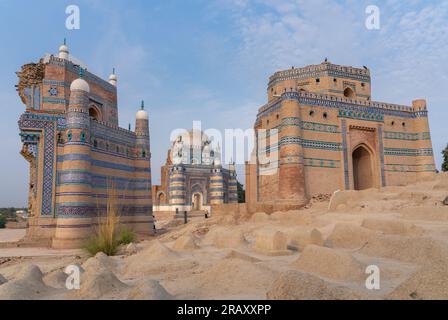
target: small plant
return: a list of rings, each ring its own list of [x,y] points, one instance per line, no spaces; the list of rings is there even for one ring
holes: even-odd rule
[[[136,236],[133,230],[129,229],[130,228],[122,227],[119,233],[118,240],[120,244],[128,244],[134,242],[135,242]]]
[[[91,256],[95,255],[99,252],[102,252],[109,256],[115,255],[120,244],[118,230],[120,216],[119,218],[118,197],[116,189],[113,187],[108,189],[108,194],[106,211],[106,216],[104,217],[98,216],[98,226],[94,235],[88,240],[84,246],[84,248]]]

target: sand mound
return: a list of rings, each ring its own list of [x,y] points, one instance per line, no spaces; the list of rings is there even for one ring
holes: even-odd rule
[[[408,222],[395,219],[373,218],[365,218],[362,222],[362,227],[369,229],[374,230],[380,231],[386,234],[407,235],[413,235],[422,234],[423,230]]]
[[[110,271],[105,269],[101,269],[97,271],[89,269],[81,275],[81,284],[79,290],[73,290],[73,296],[80,299],[89,299],[112,298],[116,295],[119,295],[121,291],[127,290],[128,286],[117,278],[115,274]]]
[[[448,249],[445,244],[443,244],[433,239],[424,237],[407,237],[392,235],[385,235],[372,238],[359,252],[366,255],[384,257],[398,260],[406,262],[412,262],[422,264],[430,263],[437,260],[444,260],[448,255]]]
[[[269,219],[272,220],[282,222],[290,222],[295,224],[293,225],[307,225],[311,223],[312,223],[312,215],[308,212],[303,211],[299,210],[292,210],[284,212],[280,211],[281,212],[275,212],[269,216]]]
[[[150,279],[145,279],[136,286],[137,287],[132,288],[127,298],[127,299],[132,300],[172,300],[173,296],[167,292],[165,288],[160,285],[158,281]]]
[[[197,263],[188,258],[183,258],[182,254],[169,248],[164,244],[157,240],[154,240],[149,247],[134,255],[128,257],[124,259],[124,265],[122,265],[120,274],[124,277],[123,279],[140,277],[143,275],[158,274],[168,272],[173,272],[181,270],[187,270],[195,267]]]
[[[30,300],[45,299],[58,291],[45,285],[42,279],[43,275],[40,269],[35,265],[31,265],[23,268],[17,275],[15,279],[5,283],[0,286],[0,300]]]
[[[336,224],[331,234],[327,239],[327,244],[332,247],[336,247],[345,248],[351,249],[360,248],[368,242],[371,237],[375,235],[373,231],[356,225],[352,223],[341,222]]]
[[[53,271],[46,275],[43,279],[44,283],[48,286],[59,289],[63,289],[66,288],[66,282],[68,275],[63,272],[64,271],[59,269],[54,271]]]
[[[236,225],[237,223],[237,222],[236,218],[232,215],[226,215],[219,220],[218,224],[221,225],[227,225],[225,226],[232,225]]]
[[[87,271],[88,270],[99,270],[103,269],[108,270],[114,270],[116,267],[116,261],[102,252],[98,252],[95,256],[90,258],[82,264],[82,268]]]
[[[7,279],[0,274],[0,285],[1,285],[7,282]]]
[[[197,249],[198,247],[194,239],[191,235],[183,235],[176,240],[173,246],[173,249],[181,251],[184,250],[190,250]]]
[[[269,215],[263,212],[256,212],[258,213],[254,213],[250,219],[251,222],[260,223],[265,222],[269,220]]]
[[[270,228],[264,228],[256,232],[256,237],[254,249],[259,252],[264,254],[273,255],[286,255],[291,253],[287,248],[287,244],[288,240],[286,236],[283,232]]]
[[[436,207],[432,206],[410,206],[397,211],[405,218],[422,220],[431,221],[448,221],[448,206],[442,206]]]
[[[197,292],[200,298],[209,298],[212,296],[219,298],[225,298],[230,294],[241,297],[244,296],[252,297],[259,292],[270,286],[272,282],[278,274],[278,273],[266,267],[253,263],[239,259],[222,259],[216,263],[204,272],[194,276],[194,288],[189,288],[193,291]]]
[[[249,255],[242,253],[238,251],[232,250],[232,251],[224,257],[227,259],[239,259],[244,260],[250,262],[260,262],[261,260]]]
[[[219,228],[213,235],[213,242],[216,247],[221,248],[235,248],[246,245],[247,243],[244,236],[243,232],[240,230],[235,230],[224,228]]]
[[[290,235],[290,246],[299,251],[303,251],[306,246],[310,244],[314,244],[322,247],[324,241],[321,232],[316,229],[304,229],[300,228],[293,231]]]
[[[413,274],[393,291],[387,298],[392,299],[421,299],[426,300],[441,299],[448,300],[448,260],[430,263],[427,268],[423,268]]]
[[[295,270],[291,270],[283,273],[275,280],[271,288],[266,295],[267,299],[274,300],[331,300],[354,299],[368,299],[368,297],[345,287],[330,283],[310,274]]]
[[[328,207],[328,211],[336,211],[347,208],[361,200],[368,198],[368,199],[372,199],[374,195],[376,190],[372,189],[359,191],[351,190],[343,190],[345,191],[339,190],[335,191],[331,197]],[[370,195],[370,197],[366,196]]]
[[[298,259],[293,264],[294,266],[299,268],[304,271],[316,274],[326,278],[337,280],[351,280],[356,281],[362,279],[364,276],[364,269],[361,264],[352,257],[349,253],[343,252],[328,248],[314,245],[308,245]]]
[[[139,253],[129,258],[128,261],[131,260],[141,260],[139,259],[157,260],[174,259],[178,257],[178,254],[174,251],[169,248],[164,244],[158,240],[154,240],[149,247],[143,250]],[[135,256],[135,259],[131,259],[134,258]]]

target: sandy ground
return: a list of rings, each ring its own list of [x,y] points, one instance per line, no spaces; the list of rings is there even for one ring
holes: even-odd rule
[[[5,242],[15,242],[21,239],[25,236],[26,230],[27,229],[0,229],[0,243]]]
[[[381,190],[347,191],[335,193],[330,201],[314,201],[307,209],[285,212],[277,212],[270,215],[261,212],[243,217],[232,214],[206,219],[198,218],[185,225],[179,225],[172,221],[159,222],[167,231],[153,240],[141,242],[122,249],[122,255],[110,257],[101,254],[90,258],[81,251],[54,251],[46,249],[0,249],[0,295],[0,299],[448,299],[448,206],[442,203],[448,195],[448,176],[439,174],[436,179],[404,187],[388,187]],[[77,264],[82,268],[80,290],[65,290],[66,275],[62,272],[68,264]],[[368,266],[374,266],[379,272],[379,289],[367,289],[366,284]]]

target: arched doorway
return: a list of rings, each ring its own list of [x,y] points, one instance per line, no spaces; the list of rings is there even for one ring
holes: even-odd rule
[[[355,94],[353,90],[354,89],[352,89],[348,87],[346,89],[345,87],[344,93],[343,93],[345,97],[352,98],[356,95]]]
[[[89,116],[95,120],[98,121],[100,120],[100,116],[98,110],[94,107],[90,107],[89,110]]]
[[[203,197],[201,193],[194,193],[192,196],[192,210],[197,210],[197,211],[202,209],[203,199]]]
[[[165,205],[166,203],[166,197],[165,193],[161,192],[158,196],[158,205]]]
[[[371,154],[368,149],[364,145],[360,145],[353,151],[352,156],[353,171],[354,187],[355,190],[362,190],[374,187],[374,180],[372,164],[372,158]]]

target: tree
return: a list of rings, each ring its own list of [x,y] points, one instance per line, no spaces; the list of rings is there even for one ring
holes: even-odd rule
[[[448,170],[448,143],[447,146],[442,152],[443,156],[442,171],[447,172]]]
[[[0,229],[5,228],[6,222],[7,222],[6,218],[7,217],[2,214],[0,214]]]
[[[245,191],[242,184],[239,182],[237,182],[237,189],[238,199],[238,203],[244,203],[245,201]]]

